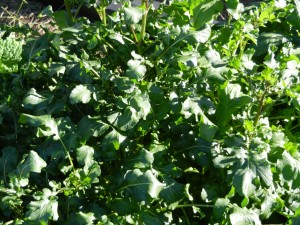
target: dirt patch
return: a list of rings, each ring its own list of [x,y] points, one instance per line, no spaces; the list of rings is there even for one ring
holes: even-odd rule
[[[35,1],[27,0],[0,0],[0,24],[5,24],[6,26],[17,27],[28,27],[36,31],[40,34],[44,33],[42,26],[46,27],[51,30],[55,29],[51,24],[51,19],[45,16],[41,16],[40,13],[44,7],[42,4]]]

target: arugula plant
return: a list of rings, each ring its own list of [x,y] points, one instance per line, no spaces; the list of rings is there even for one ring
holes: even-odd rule
[[[219,1],[177,1],[168,6],[162,4],[157,11],[146,0],[141,7],[134,7],[128,2],[117,12],[107,17],[106,21],[92,23],[84,18],[71,19],[65,11],[53,12],[48,8],[44,12],[51,16],[58,28],[54,33],[46,30],[44,35],[24,38],[21,60],[15,76],[1,74],[0,81],[4,91],[0,93],[0,166],[0,218],[4,224],[223,224],[259,224],[277,222],[296,224],[299,220],[300,199],[299,194],[300,177],[299,140],[300,135],[299,118],[299,24],[299,6],[297,1],[269,1],[246,7],[237,0]],[[215,22],[219,14],[228,12],[228,20]]]

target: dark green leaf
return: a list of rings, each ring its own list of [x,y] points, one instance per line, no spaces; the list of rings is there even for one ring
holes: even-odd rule
[[[156,199],[163,188],[164,188],[165,184],[161,183],[150,170],[147,170],[144,174],[141,170],[137,169],[132,170],[128,171],[125,175],[123,185],[119,190],[123,190],[138,201],[143,201],[148,202],[152,200],[150,199]]]
[[[1,150],[2,155],[0,159],[0,176],[1,178],[5,178],[7,173],[8,173],[15,169],[15,168],[17,164],[17,152],[15,148],[10,146],[7,146]]]
[[[195,29],[199,29],[203,27],[205,23],[207,23],[211,21],[214,17],[215,16],[219,14],[223,9],[223,4],[221,1],[217,0],[203,0],[198,6],[193,9],[193,17],[194,25]]]
[[[227,84],[225,88],[221,88],[219,92],[220,100],[218,106],[217,104],[216,115],[217,125],[221,131],[224,131],[226,125],[236,111],[243,106],[250,103],[253,99],[251,97],[243,94],[241,90],[241,86],[237,84]]]

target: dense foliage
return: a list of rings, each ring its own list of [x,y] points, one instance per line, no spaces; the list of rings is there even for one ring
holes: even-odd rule
[[[17,28],[1,25],[0,56],[0,200],[0,224],[7,224],[185,224],[261,224],[273,220],[277,223],[300,224],[300,156],[299,152],[300,132],[300,50],[299,46],[300,6],[297,0],[271,0],[245,7],[236,0],[221,1],[215,0],[174,0],[170,6],[161,4],[159,10],[154,10],[150,2],[143,0],[142,7],[131,7],[130,1],[124,1],[120,10],[112,15],[106,15],[106,22],[91,23],[87,19],[71,17],[66,11],[53,12],[49,6],[43,12],[53,18],[56,31],[50,33],[45,26],[45,35],[38,35],[24,27]],[[221,12],[228,12],[228,20],[215,20]]]

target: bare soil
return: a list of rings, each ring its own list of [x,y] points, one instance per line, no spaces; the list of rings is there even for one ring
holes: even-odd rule
[[[41,15],[40,14],[44,7],[42,4],[35,1],[29,0],[0,0],[0,25],[3,24],[13,27],[22,27],[26,26],[36,31],[40,34],[45,33],[41,26],[47,26],[48,29],[54,29],[51,24],[51,19]]]

